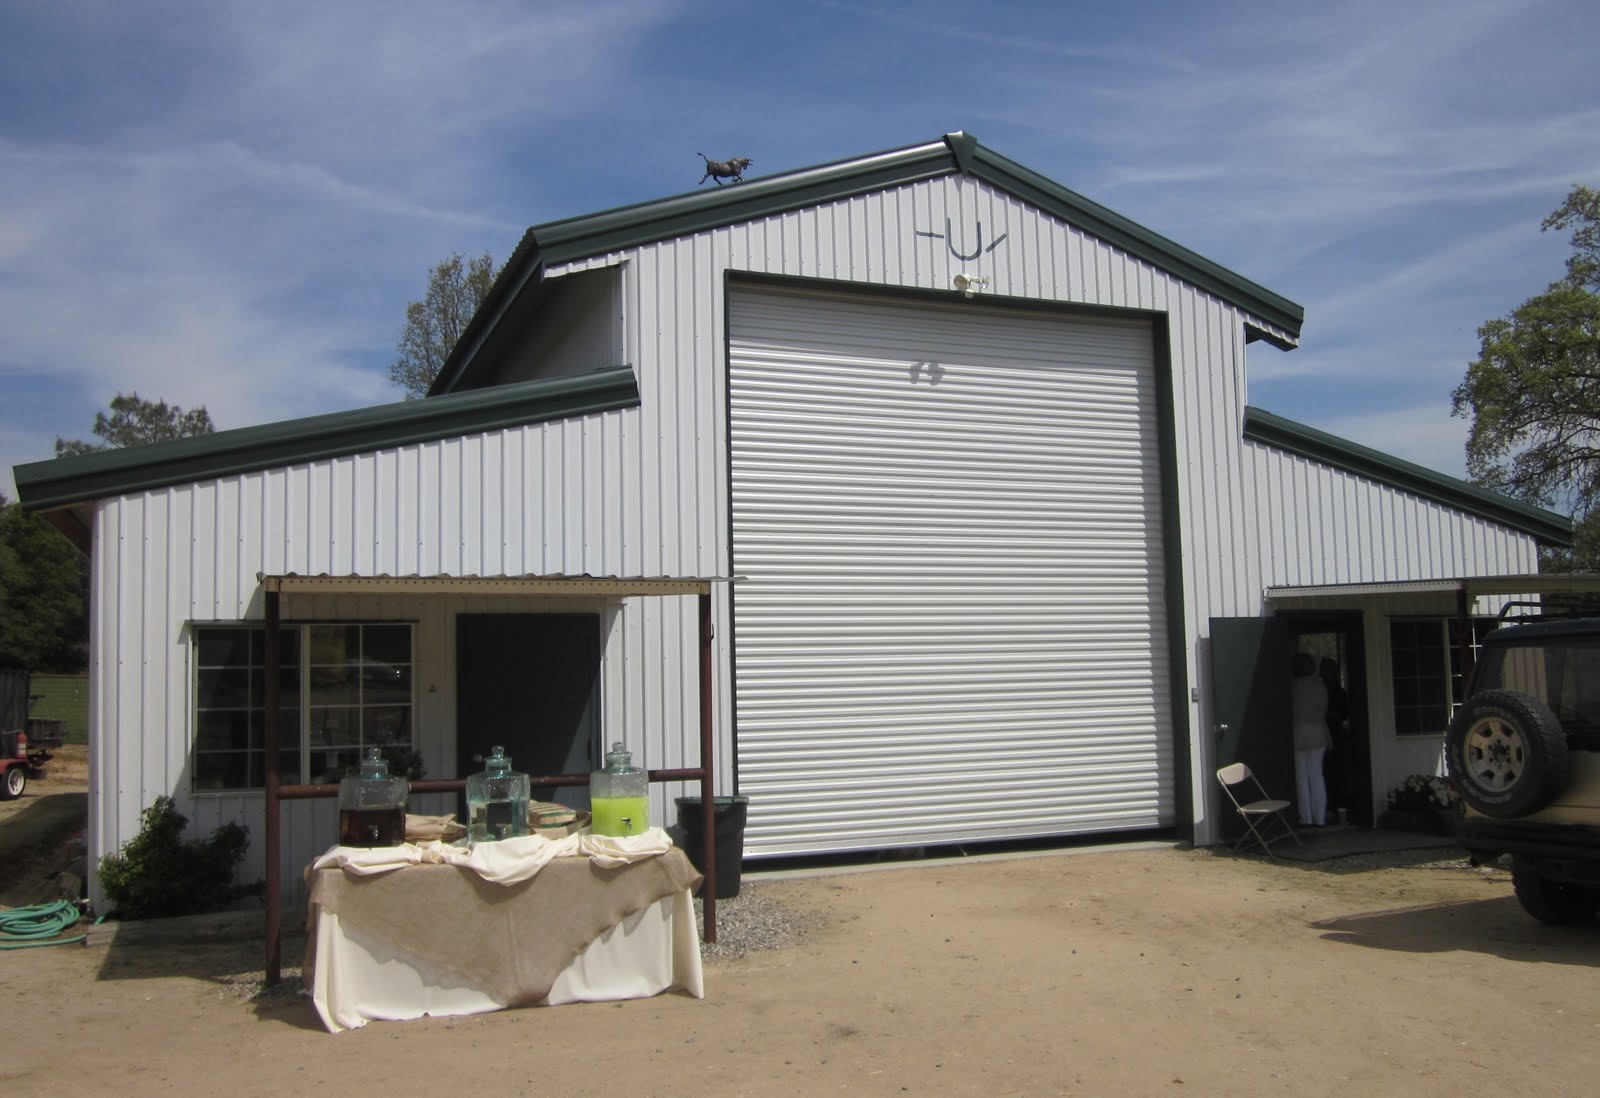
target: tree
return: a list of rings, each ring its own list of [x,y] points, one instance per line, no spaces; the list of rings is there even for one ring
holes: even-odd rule
[[[85,664],[87,561],[62,534],[0,493],[0,666],[59,672],[79,671]]]
[[[1547,569],[1600,571],[1600,192],[1576,185],[1564,203],[1541,222],[1543,231],[1572,229],[1566,275],[1504,317],[1489,321],[1479,328],[1480,353],[1453,394],[1453,414],[1471,419],[1467,448],[1467,468],[1475,482],[1524,500],[1571,513],[1576,527],[1573,551],[1546,558]]]
[[[478,308],[486,297],[495,279],[494,264],[488,252],[466,260],[457,252],[431,268],[424,300],[410,302],[406,308],[404,325],[397,347],[400,356],[389,367],[390,380],[405,390],[407,400],[425,396]]]
[[[39,517],[0,496],[0,666],[56,671],[77,671],[84,665],[88,580],[87,561],[64,536]],[[73,456],[164,440],[210,434],[215,428],[204,406],[187,411],[162,401],[146,401],[135,394],[118,394],[110,401],[109,412],[97,412],[92,430],[99,442],[56,438],[56,456]]]
[[[215,429],[207,410],[201,405],[189,411],[162,401],[144,401],[136,392],[125,395],[119,392],[110,402],[110,415],[97,411],[92,432],[102,440],[98,443],[56,438],[55,453],[57,457],[78,455],[172,439],[211,434]]]

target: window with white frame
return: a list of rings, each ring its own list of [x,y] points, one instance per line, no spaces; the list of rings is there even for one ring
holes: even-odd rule
[[[280,633],[280,779],[289,783],[338,781],[358,760],[364,746],[410,749],[413,741],[412,626],[407,623],[332,622],[285,625]],[[196,667],[196,727],[192,785],[197,792],[259,789],[265,785],[265,628],[260,626],[220,625],[194,627]]]
[[[1390,619],[1390,650],[1394,724],[1396,735],[1443,735],[1465,691],[1465,678],[1460,658],[1461,623],[1457,617],[1396,618]],[[1495,618],[1471,618],[1470,644],[1475,658],[1483,637],[1500,623]]]

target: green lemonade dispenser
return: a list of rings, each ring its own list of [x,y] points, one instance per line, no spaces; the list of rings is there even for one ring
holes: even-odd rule
[[[604,836],[628,836],[642,833],[648,829],[648,776],[646,771],[632,765],[631,755],[619,740],[606,756],[606,767],[591,774],[591,833]]]

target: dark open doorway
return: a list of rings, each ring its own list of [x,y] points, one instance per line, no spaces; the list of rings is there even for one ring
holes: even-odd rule
[[[456,618],[457,773],[463,776],[483,770],[482,760],[496,744],[504,747],[517,771],[538,775],[591,772],[595,767],[599,743],[600,618],[594,614],[461,614]],[[588,807],[587,786],[534,792],[537,799],[554,800],[582,810]]]
[[[1340,614],[1285,614],[1295,641],[1295,650],[1310,654],[1316,661],[1329,695],[1330,728],[1333,745],[1324,759],[1330,822],[1336,809],[1344,808],[1350,823],[1371,826],[1375,821],[1371,789],[1371,760],[1362,622],[1359,611]]]
[[[1272,797],[1294,800],[1295,786],[1290,690],[1293,656],[1302,650],[1318,661],[1331,658],[1337,665],[1337,681],[1346,694],[1348,713],[1343,731],[1334,733],[1335,747],[1324,762],[1330,808],[1346,807],[1350,823],[1370,826],[1374,822],[1362,618],[1359,612],[1288,613],[1268,618],[1216,618],[1211,620],[1211,670],[1216,766],[1245,761]],[[1223,836],[1235,838],[1241,826],[1218,786],[1216,806]]]

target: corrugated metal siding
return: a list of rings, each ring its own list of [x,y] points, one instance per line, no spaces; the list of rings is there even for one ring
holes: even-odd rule
[[[1241,429],[1246,401],[1246,322],[1284,338],[1286,334],[976,180],[952,176],[552,268],[550,276],[624,262],[629,358],[640,374],[646,437],[661,437],[662,450],[641,457],[680,471],[697,459],[694,494],[676,497],[683,518],[675,523],[645,501],[645,533],[658,529],[672,546],[688,538],[692,520],[714,541],[727,538],[727,482],[718,465],[726,443],[719,415],[726,367],[722,283],[727,271],[744,271],[857,282],[872,286],[948,290],[957,271],[991,278],[982,295],[1152,310],[1166,315],[1169,336],[1182,584],[1186,682],[1202,685],[1196,654],[1213,617],[1262,613],[1264,587],[1303,569],[1275,537],[1300,519],[1266,513],[1259,454],[1246,452]],[[1341,481],[1336,488],[1339,514],[1318,538],[1327,538],[1324,573],[1337,574],[1331,554],[1348,553],[1350,575],[1386,569],[1387,535],[1365,529],[1371,523],[1408,525],[1417,503],[1384,489]],[[1444,524],[1468,540],[1460,558],[1483,561],[1483,570],[1519,569],[1534,553],[1530,538],[1451,515]],[[1193,767],[1190,794],[1200,835],[1209,835],[1212,792],[1209,700],[1190,707],[1187,715]],[[982,224],[984,252],[973,262],[955,258],[951,241],[918,234],[945,233],[947,223],[961,253],[973,252]],[[1410,561],[1437,576],[1456,558],[1443,553]],[[1252,354],[1283,353],[1258,342]]]
[[[746,579],[736,593],[741,790],[760,805],[746,833],[746,851],[760,855],[1162,826],[1174,819],[1154,367],[1150,323],[1089,320],[985,308],[980,304],[908,305],[861,297],[734,290],[730,331],[734,569]]]
[[[1258,596],[1269,586],[1391,581],[1537,572],[1537,548],[1530,537],[1447,507],[1258,443],[1243,445],[1245,490],[1261,504],[1246,511],[1247,538],[1260,549],[1249,565],[1247,584]],[[1241,612],[1258,612],[1253,605]]]
[[[432,575],[553,574],[714,574],[716,559],[666,552],[636,526],[645,496],[676,495],[672,469],[640,483],[636,411],[629,410],[200,483],[106,501],[95,512],[94,585],[113,596],[98,603],[93,620],[91,858],[116,849],[137,833],[139,814],[159,795],[173,795],[198,828],[231,819],[247,822],[260,843],[260,794],[192,797],[188,788],[194,688],[187,623],[260,620],[259,573]],[[698,756],[697,613],[694,598],[637,599],[607,610],[603,658],[602,716],[605,737],[627,741],[651,768],[693,765]],[[285,607],[285,615],[418,619],[419,684],[417,717],[421,748],[435,776],[454,776],[454,613],[572,609],[568,600],[351,598],[309,606],[302,595]],[[285,881],[298,881],[301,867],[328,844],[332,807],[318,801],[285,806]],[[657,817],[667,821],[675,786],[655,790]],[[719,788],[732,787],[732,759],[719,759]],[[245,872],[260,873],[259,848],[254,846]]]
[[[659,469],[683,470],[697,460],[695,497],[677,496],[681,519],[661,518],[649,498],[644,505],[644,533],[659,528],[670,547],[690,536],[694,519],[702,523],[702,536],[727,543],[727,480],[719,465],[727,443],[721,416],[726,365],[722,282],[727,271],[743,271],[859,282],[873,286],[948,290],[957,271],[991,278],[982,295],[1151,310],[1168,315],[1183,582],[1181,611],[1187,626],[1185,677],[1196,682],[1195,644],[1212,615],[1260,612],[1260,586],[1251,582],[1242,511],[1253,505],[1243,486],[1240,426],[1245,408],[1245,320],[1239,311],[979,181],[952,176],[553,268],[551,275],[624,262],[629,357],[640,377],[644,439],[658,432],[662,450],[641,456]],[[1190,734],[1195,763],[1190,795],[1203,826],[1215,779],[1202,778],[1210,737],[1195,735],[1197,709],[1189,710]],[[970,255],[982,222],[984,251],[977,261],[958,260],[949,241],[917,234],[946,232],[947,217],[957,250]],[[719,601],[719,637],[729,627]]]
[[[621,268],[612,267],[587,271],[551,283],[550,296],[534,319],[531,330],[523,334],[518,352],[499,369],[494,384],[586,373],[626,363]]]
[[[252,612],[256,572],[384,572],[399,574],[526,572],[711,575],[729,574],[724,274],[747,271],[946,290],[957,270],[990,277],[984,296],[1148,309],[1168,317],[1187,655],[1180,673],[1195,681],[1195,642],[1211,616],[1260,612],[1263,586],[1297,578],[1275,526],[1261,527],[1264,460],[1240,442],[1245,386],[1245,317],[1239,311],[973,179],[944,178],[554,268],[550,276],[620,264],[625,354],[637,371],[643,407],[534,429],[488,434],[103,501],[96,512],[94,584],[107,595],[93,610],[91,855],[97,857],[134,834],[139,812],[156,794],[185,792],[191,705],[185,620],[233,620]],[[608,733],[646,744],[647,765],[677,765],[695,741],[695,620],[691,600],[634,600],[607,635],[604,700]],[[720,789],[730,786],[729,599],[715,598]],[[1491,559],[1516,559],[1506,570],[1525,570],[1533,552],[1527,539],[1485,529],[1461,530],[1470,571],[1497,571]],[[1203,832],[1210,797],[1208,719],[1191,711],[1192,791]],[[1330,541],[1378,570],[1385,550],[1382,532],[1351,528],[1334,525]],[[1365,506],[1384,523],[1406,524],[1407,502],[1398,513],[1341,484],[1346,514]],[[963,253],[973,250],[981,222],[985,252],[974,262],[955,259],[950,241],[917,234],[947,231]],[[588,329],[574,346],[601,348],[605,333]],[[298,848],[286,855],[287,880],[298,878]],[[1449,554],[1421,562],[1442,572]]]

